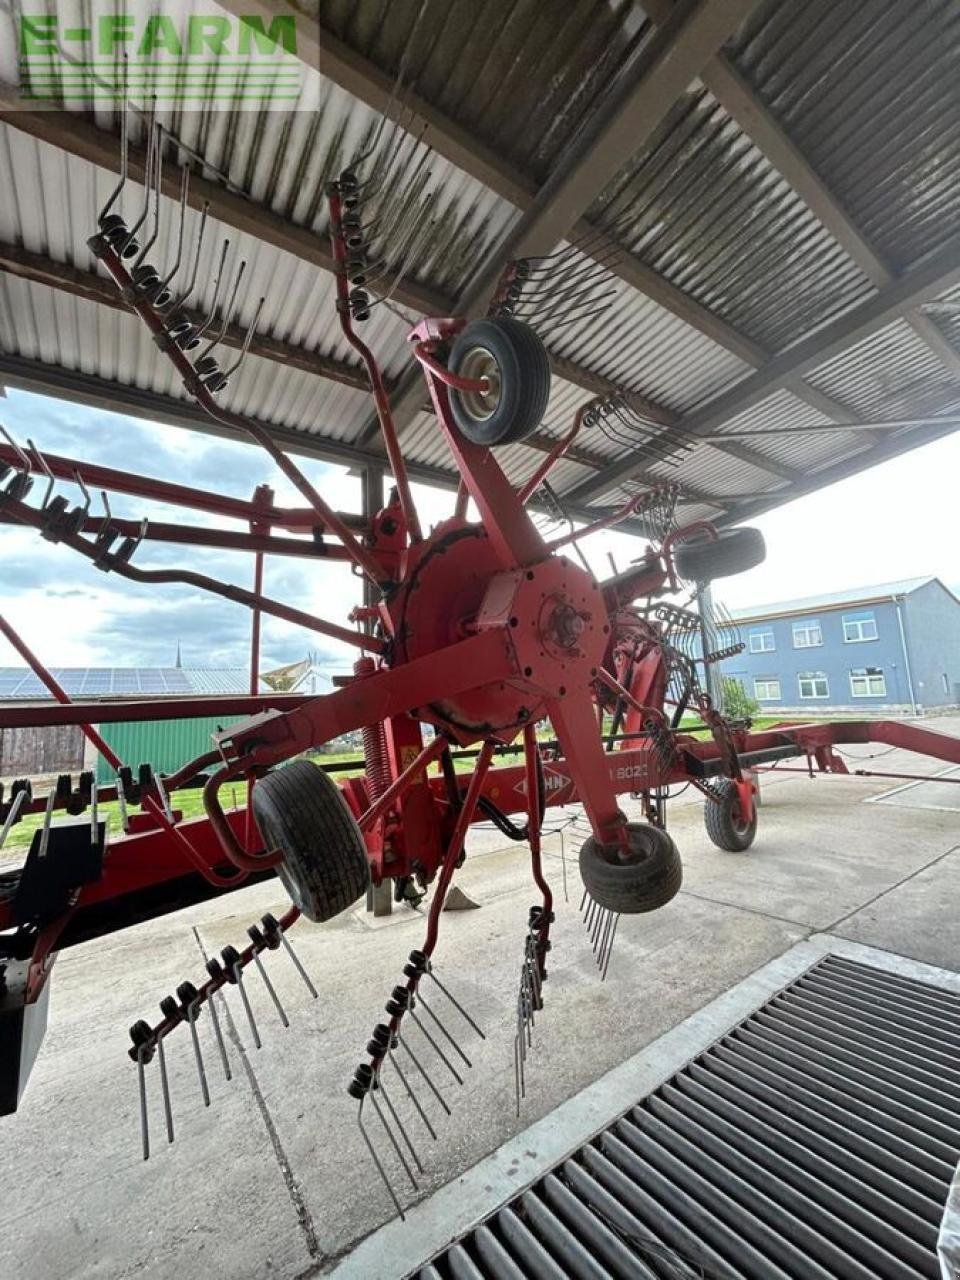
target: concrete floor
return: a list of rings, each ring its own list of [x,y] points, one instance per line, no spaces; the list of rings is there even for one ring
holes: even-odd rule
[[[185,978],[200,982],[204,955],[244,939],[246,925],[284,902],[273,882],[75,948],[61,955],[53,974],[49,1030],[20,1113],[0,1123],[0,1274],[31,1280],[49,1277],[302,1277],[322,1274],[392,1213],[389,1199],[363,1152],[346,1086],[408,952],[422,940],[423,919],[408,909],[376,922],[358,910],[324,927],[299,924],[291,936],[321,995],[313,1002],[282,953],[266,961],[293,1025],[283,1030],[255,974],[248,984],[265,1046],[254,1050],[235,991],[229,995],[228,1033],[235,1079],[228,1085],[220,1073],[207,1016],[200,1025],[214,1105],[203,1109],[186,1030],[167,1043],[177,1142],[166,1146],[155,1063],[149,1074],[154,1159],[141,1161],[135,1069],[125,1057],[127,1025],[140,1016],[156,1017],[157,1001]],[[474,1064],[462,1089],[445,1089],[454,1111],[429,1149],[426,1195],[771,959],[814,932],[828,932],[955,970],[960,969],[960,822],[955,808],[919,808],[911,791],[866,804],[897,786],[895,781],[764,775],[760,834],[747,855],[723,854],[706,841],[699,799],[690,792],[674,801],[670,825],[685,860],[684,889],[662,912],[621,921],[607,981],[602,985],[579,917],[578,837],[569,831],[549,838],[548,875],[560,900],[544,1012],[538,1017],[521,1117],[515,1114],[511,1026],[530,889],[524,850],[483,829],[474,832],[459,883],[483,908],[444,916],[437,969],[487,1032],[462,1041]],[[888,771],[923,768],[923,760],[893,751],[875,765]],[[570,903],[563,903],[561,840],[565,848]],[[935,726],[960,735],[960,717],[939,719]]]

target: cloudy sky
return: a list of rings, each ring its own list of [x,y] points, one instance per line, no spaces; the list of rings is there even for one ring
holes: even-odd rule
[[[729,606],[748,605],[930,573],[956,587],[960,582],[956,476],[960,475],[960,433],[758,518],[769,548],[766,563],[749,573],[725,580],[717,593]],[[242,607],[177,585],[147,588],[104,574],[66,549],[43,541],[35,532],[0,525],[0,609],[47,664],[61,666],[172,666],[180,642],[185,666],[246,665],[249,649],[249,613]],[[278,504],[302,505],[296,493],[257,448],[12,390],[0,402],[0,420],[17,440],[32,438],[41,449],[248,499],[260,482],[273,484]],[[324,566],[293,559],[268,559],[265,590],[275,598],[342,623],[360,593],[359,582],[344,565]],[[135,557],[141,567],[186,567],[249,587],[252,561],[244,554],[145,543]],[[352,654],[309,632],[266,617],[263,637],[264,667],[297,661],[313,650],[324,668],[345,670]],[[360,486],[342,467],[297,458],[299,464],[335,508],[358,510]],[[622,535],[602,534],[583,542],[585,552],[600,577],[608,571],[607,552],[612,550],[619,567],[641,552],[643,545]],[[111,502],[114,515],[208,523],[202,516],[119,496]],[[453,495],[414,486],[423,518],[428,525],[450,513]],[[17,658],[0,638],[0,666],[17,664]],[[71,485],[59,489],[72,498]]]

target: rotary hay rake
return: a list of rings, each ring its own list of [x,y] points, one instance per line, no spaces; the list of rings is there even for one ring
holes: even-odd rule
[[[430,241],[429,151],[420,140],[382,124],[327,191],[340,326],[366,369],[395,486],[385,507],[367,520],[335,511],[263,429],[217,402],[246,355],[261,310],[258,305],[229,365],[217,355],[233,325],[244,273],[225,244],[213,250],[213,302],[203,313],[189,309],[204,260],[205,210],[191,247],[183,233],[190,169],[183,167],[179,221],[169,268],[149,262],[160,235],[162,170],[169,134],[149,120],[145,187],[136,218],[125,221],[127,125],[123,116],[121,180],[101,214],[90,247],[193,397],[214,422],[259,444],[304,497],[305,508],[280,510],[264,486],[250,503],[42,454],[32,443],[0,445],[0,513],[123,577],[148,584],[184,583],[251,608],[256,638],[265,612],[359,649],[352,677],[325,696],[258,695],[255,670],[249,698],[75,706],[6,621],[0,626],[60,705],[3,712],[0,726],[78,723],[116,773],[116,785],[99,788],[92,774],[64,778],[42,799],[22,780],[0,799],[1,839],[29,812],[44,815],[23,868],[0,877],[3,1048],[2,1108],[16,1109],[45,1024],[50,971],[58,945],[119,927],[134,900],[141,917],[162,909],[164,889],[182,893],[186,877],[219,893],[276,872],[294,905],[249,927],[247,945],[210,958],[201,986],[186,980],[160,1002],[161,1019],[130,1028],[140,1094],[144,1158],[150,1155],[146,1067],[158,1063],[167,1139],[175,1133],[165,1054],[169,1035],[186,1025],[204,1104],[211,1098],[197,1025],[206,1010],[224,1075],[232,1074],[221,1026],[223,992],[234,986],[255,1047],[262,1042],[244,982],[256,970],[283,1025],[289,1020],[262,959],[283,949],[314,998],[317,991],[286,935],[299,918],[324,922],[353,907],[370,885],[392,880],[398,901],[431,893],[423,941],[405,960],[347,1090],[357,1104],[359,1132],[399,1214],[404,1212],[398,1176],[415,1190],[424,1167],[412,1134],[416,1124],[430,1137],[471,1060],[464,1039],[484,1032],[434,961],[443,908],[473,823],[492,819],[504,834],[527,843],[536,896],[522,940],[513,1052],[519,1113],[535,1020],[543,1011],[555,900],[543,872],[541,842],[546,811],[575,802],[583,808],[581,911],[601,977],[606,978],[620,918],[668,904],[681,887],[681,860],[665,822],[671,785],[686,782],[703,792],[708,835],[723,850],[745,851],[757,831],[752,768],[804,756],[809,770],[846,772],[837,743],[878,741],[959,762],[960,743],[941,734],[896,723],[784,724],[762,733],[724,715],[709,691],[709,669],[743,647],[730,628],[663,598],[758,564],[765,552],[757,530],[677,523],[678,486],[663,482],[576,534],[549,484],[549,472],[583,430],[593,428],[655,462],[675,462],[692,443],[645,420],[627,391],[586,404],[527,481],[516,489],[496,462],[496,446],[523,441],[538,428],[546,408],[551,368],[538,332],[599,316],[609,291],[603,265],[583,266],[581,245],[507,269],[485,319],[425,318],[410,329],[410,347],[461,479],[452,516],[427,533],[420,526],[378,361],[354,329],[383,303]],[[89,723],[206,714],[249,716],[216,735],[212,749],[170,776],[122,762]],[[264,554],[343,560],[366,579],[373,602],[354,610],[346,627],[269,598],[261,590]],[[251,592],[191,570],[149,570],[132,563],[143,541],[250,550],[257,567]],[[248,522],[250,533],[122,519],[91,515],[91,488],[121,492]],[[599,582],[578,556],[577,538],[629,518],[643,523],[650,545],[627,569]],[[341,782],[302,755],[353,729],[363,731],[364,774]],[[202,785],[206,817],[185,822],[175,806],[178,791]],[[98,805],[117,798],[123,808],[123,834],[109,845]],[[247,786],[247,808],[224,812],[222,790],[235,782]],[[629,822],[617,802],[624,793],[639,797],[644,821]],[[77,506],[55,492],[58,481],[74,481],[84,497]],[[47,482],[39,506],[28,502],[35,474]],[[495,762],[510,747],[523,754],[519,765]],[[457,773],[456,758],[472,757],[472,773]]]

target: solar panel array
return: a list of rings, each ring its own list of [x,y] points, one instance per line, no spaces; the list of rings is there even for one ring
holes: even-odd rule
[[[51,674],[71,698],[91,699],[143,695],[188,695],[195,692],[195,687],[184,671],[177,668],[51,668]],[[11,700],[42,700],[50,697],[48,692],[37,676],[25,668],[0,668],[0,702]]]

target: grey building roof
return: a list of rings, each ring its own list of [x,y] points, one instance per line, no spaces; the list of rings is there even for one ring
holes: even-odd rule
[[[806,597],[727,610],[733,620],[760,619],[788,614],[803,613],[895,598],[908,595],[928,583],[938,581],[934,576],[929,575],[864,586]]]
[[[190,668],[52,668],[51,673],[70,698],[93,702],[100,699],[229,694],[244,694],[248,692],[250,674],[242,667],[218,669]],[[24,667],[0,667],[0,701],[43,700],[50,697],[45,687],[29,669]]]

